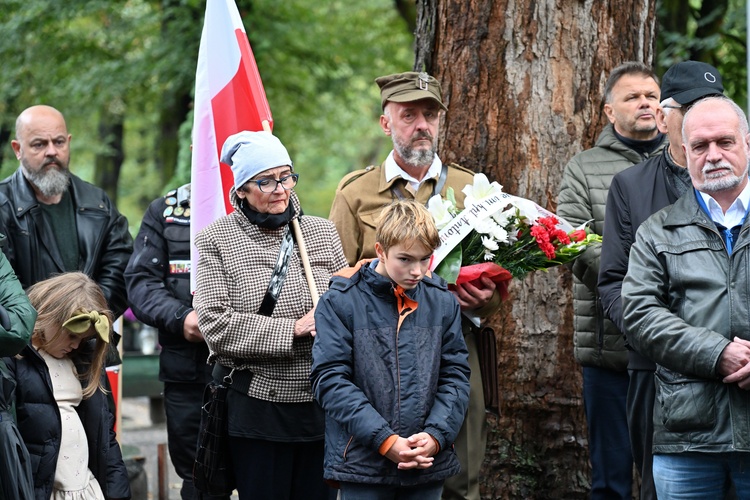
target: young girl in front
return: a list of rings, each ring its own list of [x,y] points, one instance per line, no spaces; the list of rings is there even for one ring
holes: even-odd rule
[[[62,274],[33,285],[28,291],[29,298],[38,313],[30,344],[17,357],[5,359],[17,385],[16,406],[18,427],[30,454],[34,483],[36,500],[58,499],[75,500],[131,498],[125,467],[113,428],[114,418],[108,406],[104,385],[105,381],[104,362],[112,329],[112,317],[99,286],[85,274],[75,272]]]

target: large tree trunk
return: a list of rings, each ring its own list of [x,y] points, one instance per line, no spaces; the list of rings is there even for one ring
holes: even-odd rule
[[[419,0],[416,69],[428,69],[441,81],[448,110],[441,130],[440,147],[442,161],[459,163],[502,183],[504,191],[528,198],[554,211],[563,168],[569,159],[579,151],[591,147],[606,120],[602,110],[603,86],[611,69],[628,59],[654,64],[655,0]],[[511,286],[511,297],[490,321],[496,332],[498,354],[500,418],[490,417],[490,441],[482,477],[484,498],[584,498],[589,486],[586,428],[582,405],[581,372],[573,357],[573,319],[570,271],[556,268],[548,273],[538,272]]]
[[[105,190],[113,203],[117,204],[117,189],[120,174],[125,155],[123,146],[124,126],[124,117],[120,110],[121,106],[116,103],[102,106],[97,129],[99,142],[104,148],[95,155],[94,165],[95,167],[93,184]]]
[[[176,172],[180,143],[179,131],[181,125],[186,119],[192,104],[192,88],[194,81],[190,78],[179,77],[180,72],[174,72],[169,87],[163,94],[160,102],[155,146],[154,165],[156,169],[160,174],[160,184],[166,189],[172,189],[176,186],[167,185],[172,180]],[[161,23],[161,36],[164,40],[166,45],[177,36],[176,30],[186,30],[186,24],[191,22],[195,26],[202,26],[202,17],[205,4],[188,6],[180,0],[160,0],[162,16]],[[196,37],[200,37],[200,28],[194,30]],[[193,53],[197,53],[197,44]],[[190,60],[193,65],[195,60]]]

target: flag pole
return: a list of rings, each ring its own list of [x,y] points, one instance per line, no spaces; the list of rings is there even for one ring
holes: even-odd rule
[[[292,228],[294,233],[295,239],[297,243],[305,274],[309,287],[312,299],[313,307],[317,305],[319,299],[319,295],[312,272],[304,240],[297,217],[291,221]],[[271,133],[270,123],[266,120],[263,120],[262,123],[264,131]]]

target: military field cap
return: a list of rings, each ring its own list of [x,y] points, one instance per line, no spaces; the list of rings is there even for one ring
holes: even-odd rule
[[[380,77],[375,80],[381,91],[381,102],[383,109],[388,101],[401,103],[406,102],[411,102],[427,98],[435,101],[440,105],[442,109],[447,110],[441,99],[441,87],[439,82],[433,77],[424,72],[406,72],[404,73],[394,74]]]
[[[262,131],[257,132],[247,131],[242,131],[227,138],[222,148],[221,157],[222,162],[232,167],[235,189],[239,189],[250,179],[263,171],[282,166],[288,166],[293,167],[288,151],[277,137],[268,132]]]
[[[687,105],[703,97],[722,94],[724,90],[721,76],[716,68],[709,64],[697,61],[685,61],[672,65],[663,76],[661,87],[661,101],[670,98],[682,105]]]

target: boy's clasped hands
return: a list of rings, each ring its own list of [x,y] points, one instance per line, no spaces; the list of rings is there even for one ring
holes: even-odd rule
[[[433,457],[439,450],[436,440],[426,432],[421,432],[406,438],[399,436],[389,450],[385,453],[385,457],[397,464],[399,469],[424,469],[429,468],[432,464],[434,459]]]

